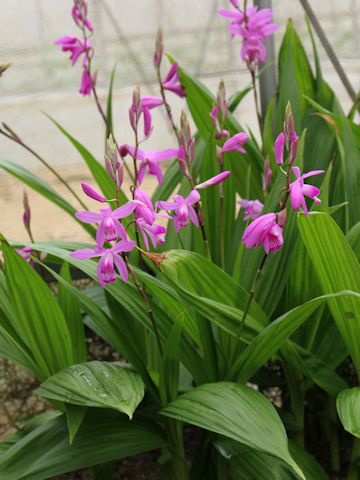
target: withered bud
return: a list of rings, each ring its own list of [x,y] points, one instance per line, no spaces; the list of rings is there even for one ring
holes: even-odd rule
[[[287,218],[287,212],[286,208],[284,208],[277,214],[278,220],[278,224],[281,228],[282,227],[285,225]]]
[[[147,252],[143,250],[138,247],[138,250],[145,256],[151,260],[157,269],[161,272],[161,265],[169,251],[167,251],[160,253],[155,253]]]
[[[193,161],[195,154],[195,138],[193,138],[190,140],[189,147],[189,165],[191,165]]]
[[[138,118],[141,112],[140,113],[141,105],[141,100],[140,87],[137,85],[133,93],[133,102],[132,109],[136,115],[136,118]]]
[[[107,155],[107,154],[104,155],[105,165],[106,169],[112,179],[112,180],[116,181],[116,177],[115,177],[113,168],[111,160]]]
[[[221,79],[219,85],[217,96],[217,105],[222,116],[222,122],[224,122],[227,116],[228,110],[228,103],[226,99],[226,95],[225,86],[223,79]]]
[[[220,146],[217,145],[216,148],[216,153],[217,159],[220,165],[224,164],[223,163],[223,154]]]
[[[188,145],[191,139],[191,134],[190,125],[187,117],[184,111],[185,110],[182,110],[180,120],[180,131],[183,136],[185,140],[186,145]]]

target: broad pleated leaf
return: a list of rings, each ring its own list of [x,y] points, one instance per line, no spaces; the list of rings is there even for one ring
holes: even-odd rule
[[[356,437],[360,439],[360,386],[355,388],[347,389],[340,392],[337,398],[336,405],[337,410],[339,417],[344,429]]]
[[[222,437],[215,440],[214,445],[219,452],[228,460],[233,468],[240,473],[244,480],[294,480],[294,472],[290,470],[284,462],[272,456],[250,448],[232,440]],[[320,465],[311,455],[298,445],[289,440],[288,446],[291,455],[303,472],[307,480],[328,480],[328,477]]]
[[[106,408],[113,408],[127,414],[131,419],[136,408],[143,398],[144,392],[144,385],[141,377],[129,368],[129,366],[121,362],[105,362],[94,361],[70,366],[58,373],[47,379],[35,392],[44,398],[58,400],[82,406],[86,406]]]
[[[6,264],[6,278],[9,297],[15,311],[15,322],[13,326],[19,336],[31,352],[34,360],[38,367],[41,381],[69,365],[73,363],[72,346],[68,327],[63,314],[52,292],[34,269],[3,240],[1,244]]]
[[[338,293],[325,295],[311,300],[295,308],[284,314],[272,322],[258,334],[237,359],[232,369],[232,376],[237,372],[237,381],[246,382],[282,345],[310,316],[324,301],[351,300],[360,302],[360,294],[355,292],[347,291],[343,291]]]
[[[113,410],[97,409],[89,409],[81,426],[71,446],[69,444],[66,419],[64,415],[54,419],[34,430],[8,449],[0,459],[0,479],[5,480],[44,480],[63,473],[72,471],[161,447],[166,444],[156,424],[136,419],[130,421],[123,415]]]
[[[315,213],[308,218],[303,214],[298,215],[298,224],[302,238],[315,268],[319,282],[324,293],[330,293],[346,289],[356,292],[360,292],[360,265],[348,242],[338,226],[330,216],[322,213]],[[337,326],[350,353],[358,373],[360,375],[360,327],[359,323],[360,313],[360,299],[353,297],[339,297],[329,300],[328,304]]]
[[[228,382],[217,382],[219,383],[206,384],[196,388],[182,395],[162,410],[163,414],[175,419],[189,423],[225,436],[249,447],[271,455],[282,460],[294,470],[301,478],[305,478],[297,465],[290,455],[288,450],[286,433],[284,427],[273,406],[262,394],[246,386]]]

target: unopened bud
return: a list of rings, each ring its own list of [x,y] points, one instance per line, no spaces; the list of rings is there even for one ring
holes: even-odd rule
[[[162,30],[160,26],[159,26],[156,39],[154,56],[153,57],[155,68],[159,67],[162,59],[163,51],[163,39]]]
[[[205,189],[218,184],[222,182],[230,175],[231,171],[224,171],[217,175],[195,186],[194,188],[198,190],[201,189]]]
[[[120,189],[122,185],[124,176],[123,171],[123,161],[121,164],[119,161],[116,170],[116,190],[120,190]]]
[[[223,163],[223,155],[221,147],[217,145],[216,147],[216,151],[217,159],[220,165],[224,164]]]
[[[115,177],[113,168],[112,163],[109,157],[105,154],[104,156],[105,164],[106,169],[112,179],[112,180],[116,181],[116,177]]]
[[[238,0],[230,0],[230,1],[233,5],[235,8],[239,8],[239,5]]]
[[[298,148],[299,139],[294,131],[293,131],[291,136],[290,147],[290,152],[289,165],[292,165],[295,159],[297,154]]]
[[[85,183],[81,183],[82,188],[85,194],[91,198],[100,202],[103,203],[106,201],[105,197],[92,188],[92,187]]]
[[[284,208],[277,214],[278,220],[278,224],[281,228],[282,227],[285,225],[287,218],[287,212],[286,208]]]
[[[23,200],[24,211],[23,216],[23,222],[26,230],[28,231],[30,226],[31,212],[27,194],[25,190],[24,189]]]
[[[293,131],[294,131],[294,122],[290,101],[289,101],[286,108],[283,128],[285,139],[285,145],[288,152],[290,149],[291,136]]]
[[[226,118],[228,111],[228,103],[226,100],[226,96],[225,85],[223,79],[221,79],[219,85],[217,96],[217,105],[221,114],[222,118],[222,122],[224,122]]]
[[[187,117],[184,111],[182,109],[180,120],[180,130],[185,140],[185,144],[188,145],[191,139],[191,132],[189,122]]]
[[[136,123],[135,112],[132,107],[129,110],[129,118],[131,126],[134,132],[138,131],[137,130]]]
[[[264,164],[264,172],[262,186],[263,191],[265,191],[269,188],[272,177],[272,171],[270,167],[269,157],[267,154]]]
[[[189,147],[189,165],[191,165],[193,161],[195,154],[195,138],[194,138],[190,140]]]

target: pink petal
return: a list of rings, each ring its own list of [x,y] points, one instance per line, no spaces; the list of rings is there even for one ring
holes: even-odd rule
[[[282,165],[283,163],[283,157],[284,149],[285,137],[283,132],[281,132],[275,141],[274,148],[275,153],[275,157],[277,165]]]
[[[129,202],[125,204],[112,211],[111,216],[113,218],[123,218],[128,216],[134,211],[136,207],[136,203]]]
[[[188,206],[188,213],[191,220],[196,227],[199,227],[199,223],[198,218],[195,211],[192,206]]]
[[[126,284],[128,281],[128,271],[126,265],[124,261],[119,255],[115,253],[113,256],[114,262],[119,272],[121,277]]]
[[[187,205],[191,205],[199,201],[200,199],[200,195],[198,191],[196,190],[192,190],[188,196],[186,197],[185,202]],[[176,196],[172,197],[175,198],[175,197]]]
[[[97,244],[99,247],[103,247],[105,240],[104,226],[104,222],[102,221],[101,221],[98,227],[96,234],[96,240]]]
[[[75,213],[76,218],[85,223],[96,223],[101,221],[103,217],[101,214],[87,211],[81,211]]]
[[[97,252],[93,249],[86,248],[84,249],[80,249],[70,253],[69,255],[73,258],[75,258],[79,260],[83,260],[88,259],[99,256],[103,255],[102,254],[101,252]]]

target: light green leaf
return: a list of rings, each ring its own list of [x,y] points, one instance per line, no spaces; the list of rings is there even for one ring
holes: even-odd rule
[[[288,451],[286,432],[283,425],[273,405],[261,394],[255,390],[246,386],[228,382],[218,382],[210,384],[204,384],[182,395],[163,409],[161,413],[175,419],[196,425],[200,427],[225,436],[249,447],[271,455],[282,460],[303,479],[306,479]]]
[[[354,387],[356,388],[347,389],[340,392],[337,398],[336,405],[337,410],[339,417],[344,429],[356,437],[360,439],[360,387]]]
[[[140,375],[131,370],[127,364],[120,362],[105,362],[94,361],[70,366],[58,373],[47,379],[35,392],[44,398],[58,400],[77,405],[106,408],[112,408],[127,414],[131,419],[136,408],[141,401],[144,395],[144,385]]]
[[[347,289],[356,292],[360,292],[360,264],[345,237],[336,223],[331,217],[323,213],[311,213],[308,219],[304,214],[298,215],[298,224],[302,238],[313,263],[319,282],[325,294]],[[349,351],[359,376],[360,376],[360,326],[359,322],[360,314],[360,299],[355,296],[329,299],[328,304],[337,326]]]
[[[42,381],[68,365],[73,363],[72,348],[69,331],[63,314],[53,294],[45,283],[29,264],[9,246],[3,238],[1,243],[6,265],[6,278],[9,297],[15,311],[13,327],[22,341],[31,352],[40,374],[39,379]]]

